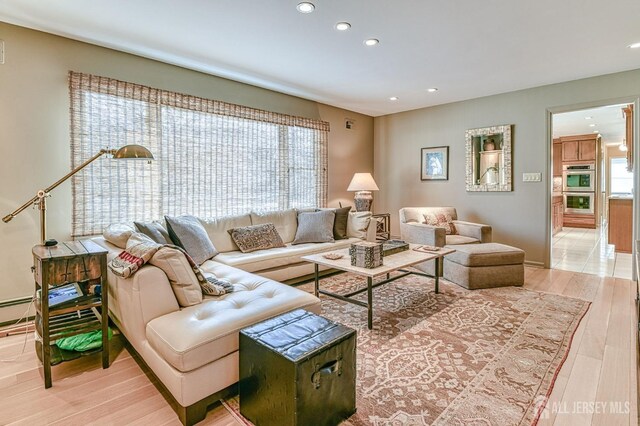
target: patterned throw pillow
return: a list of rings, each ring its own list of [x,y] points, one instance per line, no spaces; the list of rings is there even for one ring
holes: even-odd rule
[[[161,246],[153,241],[145,235],[141,233],[133,233],[127,242],[126,249],[122,252],[109,263],[108,267],[115,275],[126,278],[132,275],[147,262],[148,262]]]
[[[447,235],[456,235],[457,233],[456,227],[450,214],[442,213],[425,213],[424,216],[425,220],[425,224],[437,227],[441,227],[444,228]]]
[[[229,229],[228,231],[231,237],[238,247],[243,253],[253,252],[259,250],[280,247],[285,247],[285,246],[273,223],[266,223],[268,224],[255,225],[244,227]]]

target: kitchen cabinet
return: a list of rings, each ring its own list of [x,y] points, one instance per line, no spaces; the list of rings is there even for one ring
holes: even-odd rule
[[[564,210],[563,197],[559,195],[552,197],[552,234],[554,235],[562,230],[563,226],[563,212]]]
[[[552,155],[553,161],[553,177],[562,177],[562,142],[554,140],[553,147]]]
[[[633,199],[630,197],[623,198],[615,197],[609,197],[609,213],[608,236],[608,243],[615,245],[615,252],[628,253],[632,253],[632,225]]]
[[[586,135],[581,135],[561,137],[559,139],[562,145],[562,162],[583,161],[596,161],[597,143],[599,136],[596,134],[588,134]]]

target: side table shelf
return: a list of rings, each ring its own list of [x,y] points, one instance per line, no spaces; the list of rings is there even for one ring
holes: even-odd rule
[[[106,259],[107,251],[92,241],[74,241],[62,243],[52,247],[38,246],[33,247],[35,286],[39,295],[36,299],[36,330],[43,342],[35,342],[43,365],[45,388],[51,387],[52,346],[58,339],[97,330],[102,330],[102,368],[109,368],[108,315],[108,294],[106,282]],[[49,292],[64,285],[73,285],[82,295],[59,304],[55,307],[49,307]],[[99,284],[101,291],[92,293]],[[70,360],[64,357],[60,362]]]

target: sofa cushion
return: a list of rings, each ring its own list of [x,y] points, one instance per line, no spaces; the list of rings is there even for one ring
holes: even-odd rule
[[[203,303],[170,313],[154,319],[147,324],[146,335],[151,346],[170,364],[179,371],[187,372],[212,362],[238,350],[238,333],[240,329],[285,312],[298,308],[308,308],[318,312],[320,300],[312,295],[301,290],[233,268],[223,265],[215,261],[210,261],[203,265],[204,270],[233,283],[234,292],[215,298],[205,297]]]
[[[149,263],[161,269],[167,275],[173,291],[180,306],[185,307],[201,303],[203,299],[201,287],[199,282],[189,262],[184,254],[179,249],[165,246],[159,249],[150,260]]]
[[[482,244],[470,244],[449,246],[457,251],[445,256],[449,261],[457,263],[464,266],[491,266],[506,265],[523,264],[525,253],[521,249],[498,243],[486,243]]]
[[[176,217],[165,216],[169,234],[174,243],[185,250],[198,265],[202,264],[206,260],[213,258],[218,253],[199,220],[195,217],[187,215]]]
[[[294,209],[285,210],[266,212],[253,212],[250,214],[251,218],[251,224],[254,225],[266,224],[270,223],[274,225],[284,243],[288,243],[293,241],[295,237],[297,228],[297,211]]]
[[[247,254],[239,251],[223,253],[219,254],[215,259],[215,261],[251,272],[257,272],[273,268],[277,268],[298,263],[304,262],[301,257],[309,254],[313,254],[333,250],[348,248],[353,242],[362,242],[357,237],[344,240],[339,240],[333,243],[309,243],[297,245],[293,245],[289,244],[284,247],[257,251]],[[209,261],[202,266],[204,267],[212,261]]]
[[[104,230],[103,235],[104,239],[110,243],[122,249],[126,248],[127,241],[130,237],[135,231],[135,229],[129,225],[125,224],[111,224]]]
[[[351,212],[348,217],[347,230],[347,237],[352,238],[366,239],[368,226],[371,220],[372,212]]]
[[[292,244],[315,243],[334,242],[334,231],[335,211],[331,210],[323,210],[315,212],[302,212],[298,213],[298,226],[295,237]]]
[[[455,245],[468,244],[472,244],[481,243],[478,239],[461,235],[446,235],[445,240],[445,245]]]
[[[146,235],[150,238],[157,243],[162,244],[173,244],[168,232],[162,224],[158,221],[151,222],[134,222],[136,229],[140,232]]]
[[[228,231],[235,243],[243,253],[248,253],[259,250],[280,247],[284,247],[283,242],[274,225],[270,223],[265,224],[237,228],[233,228]]]
[[[228,231],[229,229],[250,226],[251,224],[251,214],[243,214],[245,215],[228,216],[210,219],[199,219],[215,248],[220,253],[239,250],[237,245],[233,241]]]

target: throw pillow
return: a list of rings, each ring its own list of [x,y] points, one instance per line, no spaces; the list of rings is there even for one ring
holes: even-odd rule
[[[364,211],[366,212],[355,212],[349,213],[348,221],[347,226],[347,234],[348,238],[355,238],[366,239],[367,235],[367,231],[371,218],[372,212]]]
[[[451,215],[444,213],[425,213],[424,216],[425,220],[425,224],[437,227],[441,227],[445,229],[445,233],[448,235],[453,235],[457,234],[457,231]]]
[[[228,231],[234,241],[240,250],[244,253],[265,249],[280,247],[285,247],[283,242],[274,225],[275,224],[267,223],[268,224],[255,225],[244,227],[230,229]]]
[[[179,305],[183,307],[195,305],[201,303],[203,299],[202,292],[199,281],[187,258],[183,252],[177,248],[167,246],[163,246],[154,254],[149,263],[159,268],[166,274]]]
[[[333,227],[334,229],[335,213],[333,210],[323,210],[316,212],[302,212],[298,214],[298,225],[295,237],[292,243],[293,245],[305,243],[313,243],[334,242]]]
[[[334,240],[346,239],[348,238],[347,233],[347,228],[350,209],[351,211],[351,206],[341,208],[335,208],[335,219],[333,228]]]
[[[129,225],[125,224],[112,224],[107,227],[103,232],[103,236],[105,240],[121,249],[125,249],[128,240],[133,233],[135,233],[135,229]]]
[[[160,244],[173,244],[172,240],[164,226],[158,221],[154,221],[152,222],[134,222],[136,229],[140,232],[146,235],[154,241]]]
[[[198,219],[193,216],[186,216],[174,217],[164,216],[167,223],[168,232],[174,244],[184,249],[198,265],[200,265],[218,254],[206,231]]]
[[[153,241],[143,234],[139,233],[133,233],[126,243],[126,250],[122,252],[116,257],[109,262],[109,269],[116,275],[125,278],[127,278],[133,274],[148,261],[158,250],[161,246]]]

